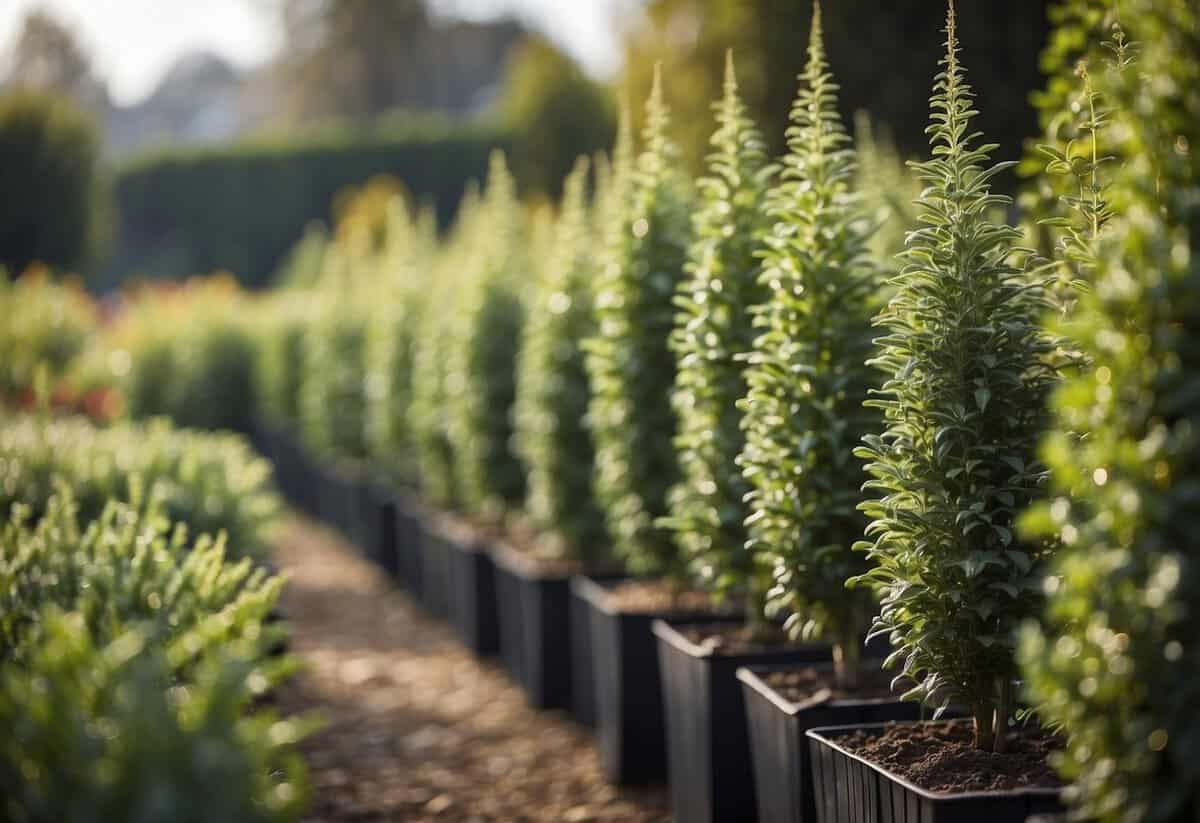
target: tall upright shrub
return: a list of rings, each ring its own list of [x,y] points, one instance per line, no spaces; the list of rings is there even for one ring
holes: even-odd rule
[[[603,513],[594,497],[595,449],[587,416],[591,393],[581,342],[594,332],[592,282],[596,269],[589,244],[591,224],[587,202],[588,160],[581,157],[565,182],[562,204],[555,232],[553,252],[530,305],[519,362],[516,412],[517,446],[529,472],[526,507],[533,525],[545,535],[544,545],[551,553],[594,562],[607,556],[607,541]]]
[[[458,505],[461,495],[454,448],[449,435],[446,410],[448,399],[448,362],[455,329],[452,321],[456,313],[459,285],[474,253],[473,234],[480,219],[479,190],[474,183],[465,190],[454,229],[433,265],[432,280],[427,298],[432,308],[419,317],[413,359],[413,398],[410,411],[421,489],[430,501],[446,507]]]
[[[528,227],[502,152],[494,152],[481,208],[479,233],[473,237],[477,246],[470,275],[461,282],[447,366],[448,433],[453,444],[463,503],[470,512],[488,518],[497,518],[522,504],[526,490],[525,467],[514,450],[513,411],[516,394],[516,365],[525,317],[524,292],[531,265],[524,245],[529,239]]]
[[[255,333],[257,338],[254,371],[259,410],[264,420],[274,427],[294,433],[299,430],[301,418],[301,391],[303,383],[305,358],[304,347],[314,317],[315,301],[310,291],[287,290],[274,293],[260,304],[261,311],[256,317]]]
[[[690,193],[678,163],[677,150],[668,135],[669,113],[663,98],[661,76],[657,74],[646,109],[645,145],[632,176],[627,203],[619,170],[614,184],[616,201],[610,217],[596,295],[597,334],[588,341],[588,368],[594,392],[590,410],[596,438],[597,458],[596,488],[616,551],[635,574],[665,573],[681,577],[685,567],[668,531],[656,522],[667,513],[667,494],[680,475],[673,444],[677,426],[668,391],[675,378],[675,358],[667,343],[674,323],[673,296],[682,277],[690,238]]]
[[[1162,823],[1194,819],[1200,806],[1200,726],[1195,709],[1200,693],[1200,650],[1196,631],[1200,590],[1195,537],[1198,492],[1200,419],[1195,399],[1200,391],[1200,304],[1200,61],[1200,11],[1184,0],[1123,0],[1115,6],[1136,52],[1136,71],[1108,71],[1093,63],[1089,73],[1113,127],[1104,131],[1102,153],[1116,155],[1102,197],[1113,209],[1108,227],[1087,241],[1091,266],[1069,331],[1092,365],[1074,374],[1054,396],[1054,427],[1042,450],[1050,469],[1054,498],[1027,524],[1036,532],[1057,534],[1062,541],[1047,586],[1049,601],[1041,626],[1030,624],[1022,638],[1023,670],[1042,719],[1062,726],[1070,742],[1059,769],[1074,782],[1073,797],[1081,817],[1110,823]]]
[[[353,282],[353,269],[357,264],[351,249],[333,248],[326,255],[328,281],[303,347],[304,368],[300,397],[301,436],[311,450],[335,460],[362,461],[367,455],[365,419],[366,407],[366,332],[369,304],[360,284]]]
[[[411,419],[415,346],[425,288],[428,284],[427,267],[431,259],[436,229],[431,211],[413,217],[401,197],[392,202],[385,249],[381,257],[380,299],[371,312],[366,340],[367,382],[366,437],[372,460],[384,475],[410,488],[417,482],[416,449]]]
[[[675,324],[669,343],[679,362],[672,399],[680,423],[675,441],[682,478],[669,494],[670,514],[662,523],[672,530],[694,578],[718,595],[755,593],[748,606],[751,618],[761,618],[763,588],[746,548],[748,507],[744,501],[749,488],[736,463],[745,442],[737,403],[748,391],[740,357],[750,350],[755,336],[750,309],[766,301],[767,287],[760,279],[761,264],[756,256],[768,223],[762,205],[772,169],[766,165],[764,142],[741,100],[731,52],[727,55],[724,98],[714,105],[717,125],[708,162],[709,174],[699,181],[693,225],[694,239],[688,251],[687,276],[678,286]]]
[[[770,293],[755,320],[761,333],[755,341],[746,372],[749,391],[744,402],[746,445],[741,460],[749,484],[751,548],[771,566],[770,612],[787,615],[787,627],[797,639],[827,634],[833,639],[840,676],[853,682],[873,603],[866,590],[846,591],[845,580],[866,570],[865,557],[851,549],[862,535],[866,520],[858,510],[863,471],[852,453],[863,437],[879,428],[879,414],[862,406],[878,380],[866,362],[872,352],[872,317],[884,279],[867,249],[872,224],[854,187],[856,154],[837,109],[837,87],[826,60],[819,3],[814,8],[808,63],[792,113],[782,181],[768,195],[768,213],[775,225],[767,241],[761,280]]]
[[[874,632],[889,635],[894,649],[888,664],[903,661],[900,673],[917,683],[905,696],[967,705],[973,714],[978,748],[1003,750],[1013,702],[1015,628],[1037,608],[1045,544],[1016,540],[1014,518],[1036,495],[1045,475],[1035,451],[1044,423],[1046,397],[1057,376],[1044,359],[1050,347],[1037,322],[1046,304],[1040,285],[1012,263],[1019,232],[1009,226],[992,222],[988,211],[1009,201],[990,192],[990,179],[1012,164],[988,164],[992,146],[980,145],[971,124],[975,111],[960,58],[953,2],[947,16],[945,56],[932,99],[931,158],[915,166],[926,186],[920,202],[922,227],[911,233],[894,297],[875,321],[884,329],[875,363],[886,373],[886,383],[872,406],[883,410],[886,425],[882,435],[869,435],[857,453],[869,461],[870,488],[882,497],[859,504],[871,520],[864,548],[877,565],[859,580],[879,585],[883,597]]]

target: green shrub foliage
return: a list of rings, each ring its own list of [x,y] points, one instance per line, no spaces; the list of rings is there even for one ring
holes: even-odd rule
[[[1067,328],[1093,365],[1074,374],[1054,396],[1054,428],[1043,449],[1055,495],[1029,522],[1032,531],[1059,535],[1061,543],[1048,585],[1049,603],[1041,625],[1030,625],[1022,637],[1024,672],[1042,721],[1063,726],[1070,742],[1059,767],[1073,782],[1080,816],[1105,823],[1158,823],[1193,819],[1200,804],[1197,633],[1200,576],[1196,568],[1194,522],[1200,503],[1197,486],[1200,425],[1195,399],[1200,391],[1197,336],[1200,275],[1200,12],[1185,0],[1121,0],[1116,10],[1137,54],[1133,71],[1116,71],[1089,63],[1090,79],[1113,128],[1104,130],[1101,153],[1116,155],[1102,197],[1114,213],[1104,231],[1086,236],[1085,251],[1095,264],[1083,270],[1087,283]]]
[[[351,268],[356,264],[348,250],[331,249],[326,257],[327,273],[333,283],[322,294],[322,300],[303,346],[303,372],[300,390],[300,411],[302,440],[315,452],[335,461],[362,462],[368,455],[366,435],[366,331],[370,307],[357,284],[350,280]]]
[[[201,640],[193,631],[162,649],[158,635],[139,627],[118,633],[110,642],[93,641],[82,616],[50,610],[39,616],[45,630],[24,664],[0,666],[0,816],[23,823],[89,823],[96,820],[156,823],[225,823],[229,821],[281,823],[298,819],[306,793],[302,762],[289,748],[303,730],[266,712],[248,713],[249,704],[278,678],[278,665],[263,665],[227,645],[196,666],[185,687],[177,682],[175,658]]]
[[[68,100],[31,91],[15,91],[0,97],[0,179],[4,179],[4,196],[0,205],[0,268],[6,267],[14,276],[34,262],[67,269],[81,265],[96,248],[100,200],[99,157],[99,138],[94,124]]]
[[[256,339],[255,381],[259,407],[265,421],[278,430],[299,431],[301,415],[300,401],[305,359],[304,347],[314,313],[314,297],[308,292],[286,291],[275,294],[262,306],[263,311],[257,315]]]
[[[877,263],[887,269],[891,269],[896,256],[903,251],[906,234],[917,222],[917,209],[915,204],[922,190],[920,181],[904,161],[892,140],[889,130],[876,125],[864,111],[855,116],[855,149],[858,160],[854,186],[864,199],[864,205],[874,224],[868,239],[868,246]]]
[[[366,436],[372,460],[383,475],[411,489],[417,482],[417,460],[415,439],[411,419],[414,379],[413,374],[417,336],[428,280],[426,273],[436,241],[436,225],[432,212],[424,211],[413,219],[401,198],[396,198],[392,205],[386,250],[380,261],[382,297],[373,308],[367,332],[367,383]]]
[[[597,335],[588,341],[587,361],[594,392],[590,408],[597,449],[596,485],[615,550],[633,574],[662,573],[682,577],[685,565],[669,533],[656,522],[667,513],[667,494],[680,475],[673,442],[677,427],[669,389],[675,378],[675,358],[667,343],[674,324],[673,296],[682,278],[690,239],[690,196],[686,180],[678,167],[677,150],[666,134],[670,117],[662,95],[661,77],[657,75],[646,109],[645,148],[637,160],[626,204],[624,173],[617,164],[614,200],[596,292]]]
[[[227,534],[230,557],[261,557],[265,550],[266,528],[278,511],[279,503],[270,486],[270,466],[254,454],[239,436],[177,430],[161,419],[147,424],[122,423],[101,429],[80,418],[44,420],[29,416],[0,418],[0,517],[8,519],[15,503],[30,506],[34,518],[42,517],[60,484],[70,489],[85,523],[98,518],[110,500],[130,500],[139,494],[155,495],[167,519],[185,525],[192,534]]]
[[[1016,625],[1036,609],[1046,548],[1041,542],[1021,543],[1014,538],[1014,516],[1034,498],[1046,472],[1036,460],[1036,445],[1044,424],[1046,397],[1057,376],[1045,360],[1051,346],[1036,322],[1047,303],[1039,284],[1011,263],[1019,232],[991,220],[988,211],[1009,201],[990,192],[989,180],[1011,164],[986,165],[991,146],[977,144],[978,134],[971,132],[972,96],[961,65],[952,3],[947,23],[947,51],[932,100],[931,159],[915,166],[926,186],[920,204],[922,226],[910,236],[895,296],[875,321],[885,330],[874,362],[887,374],[880,398],[869,402],[885,414],[885,433],[868,436],[857,453],[869,461],[870,489],[883,497],[860,504],[872,521],[864,547],[877,565],[861,579],[881,587],[882,601],[874,632],[889,634],[895,650],[887,662],[903,661],[900,673],[918,683],[906,696],[968,705],[976,720],[977,747],[1003,749],[1011,710]]]
[[[0,401],[33,390],[38,369],[44,368],[51,380],[67,376],[91,339],[96,327],[95,307],[85,293],[75,284],[57,282],[46,273],[30,271],[13,283],[0,278],[0,360]]]
[[[761,207],[772,170],[766,166],[763,140],[740,99],[731,53],[727,58],[724,97],[714,106],[717,122],[707,176],[700,181],[685,280],[678,285],[676,322],[669,343],[679,362],[672,400],[680,422],[676,443],[682,479],[670,492],[670,516],[662,523],[672,530],[696,580],[721,595],[764,589],[749,585],[755,574],[746,546],[748,506],[743,502],[749,488],[736,463],[744,444],[738,401],[747,393],[740,357],[750,350],[754,337],[750,308],[765,302],[767,290],[759,277],[761,266],[756,256],[768,223]],[[762,616],[761,596],[748,605],[752,616]]]
[[[166,416],[180,426],[250,432],[256,409],[254,370],[257,353],[241,293],[228,276],[194,280],[180,288],[160,293],[149,289],[130,298],[130,304],[112,332],[120,366],[114,378],[124,395],[128,414],[135,418]]]
[[[594,496],[595,449],[587,417],[591,393],[581,341],[594,332],[592,284],[596,269],[590,244],[591,220],[587,205],[588,161],[581,157],[566,182],[550,260],[532,300],[519,362],[516,419],[519,451],[528,469],[527,509],[533,526],[543,534],[545,551],[587,562],[603,560],[607,554],[607,537],[603,514]]]
[[[142,510],[123,504],[109,503],[97,520],[81,523],[69,490],[48,500],[44,516],[33,525],[26,520],[31,510],[19,505],[0,533],[0,661],[22,663],[44,628],[37,618],[49,607],[80,614],[95,642],[106,645],[128,628],[152,623],[162,638],[180,636],[205,623],[209,641],[234,642],[240,638],[257,639],[262,632],[262,622],[275,603],[284,582],[244,559],[234,564],[226,560],[225,538],[205,535],[189,540],[185,527],[172,528],[152,498]],[[219,613],[223,625],[211,619]]]
[[[867,590],[846,591],[845,580],[867,570],[865,557],[851,548],[862,536],[866,518],[858,511],[863,469],[852,453],[863,437],[879,429],[879,414],[862,406],[878,380],[866,362],[872,352],[872,317],[884,279],[867,249],[871,222],[854,188],[856,155],[837,109],[837,89],[825,55],[819,5],[814,10],[809,60],[794,107],[782,181],[769,193],[768,213],[775,225],[767,241],[762,281],[771,295],[755,318],[761,333],[754,343],[747,371],[749,391],[744,403],[746,446],[741,461],[752,490],[749,495],[751,548],[771,566],[773,584],[767,601],[771,613],[787,614],[788,628],[797,639],[831,635],[842,675],[852,680],[873,605]]]
[[[530,237],[525,216],[516,198],[515,185],[501,153],[494,153],[469,262],[469,275],[460,282],[447,365],[447,396],[448,434],[453,444],[462,502],[471,513],[494,519],[523,504],[526,486],[525,469],[514,449],[513,411],[516,394],[516,366],[525,318],[524,287],[530,277],[525,245]]]

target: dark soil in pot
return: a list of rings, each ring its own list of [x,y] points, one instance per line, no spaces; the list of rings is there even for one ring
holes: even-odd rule
[[[581,577],[574,579],[574,592],[587,606],[594,694],[596,740],[603,768],[611,780],[622,785],[640,785],[664,782],[667,776],[666,752],[660,672],[656,641],[650,626],[657,619],[667,619],[676,624],[709,621],[718,616],[731,614],[734,609],[718,609],[707,595],[695,592],[676,592],[662,581],[629,580],[607,581]]]
[[[807,729],[823,726],[920,719],[922,710],[918,703],[898,701],[889,686],[892,675],[877,668],[880,661],[866,660],[858,688],[848,689],[837,686],[832,664],[800,665],[742,668],[736,674],[742,685],[755,780],[759,819],[763,823],[812,823],[816,818],[806,734]]]
[[[973,746],[970,720],[954,720],[938,722],[881,724],[818,728],[807,732],[817,804],[817,820],[826,823],[885,820],[900,823],[1021,823],[1033,814],[1061,812],[1061,783],[1047,761],[1050,754],[1062,747],[1059,738],[1037,729],[1015,728],[1009,734],[1009,752],[1002,754],[977,750]]]
[[[778,626],[750,628],[742,620],[675,625],[659,620],[652,625],[658,641],[673,814],[676,820],[700,823],[717,823],[728,820],[753,821],[757,819],[754,780],[743,693],[736,674],[739,667],[768,664],[822,662],[831,660],[831,649],[825,645],[792,645]]]

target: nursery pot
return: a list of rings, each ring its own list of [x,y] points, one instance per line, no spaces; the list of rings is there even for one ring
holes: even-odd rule
[[[575,602],[571,592],[571,570],[568,564],[544,565],[503,544],[493,547],[498,589],[502,663],[522,686],[531,705],[538,708],[573,708],[578,665],[582,673],[590,671],[590,662],[579,664],[579,656],[590,648],[589,631],[584,604]]]
[[[667,777],[666,750],[658,654],[651,624],[659,617],[677,623],[712,621],[715,615],[708,611],[685,611],[629,612],[617,610],[610,602],[608,591],[616,582],[577,576],[573,582],[575,594],[587,606],[595,716],[596,740],[602,766],[610,780],[624,786],[662,783]]]
[[[386,487],[378,483],[370,483],[369,487],[368,504],[366,514],[369,523],[367,530],[371,537],[369,553],[378,566],[393,580],[398,573],[397,534],[397,519],[395,499]]]
[[[839,746],[839,738],[859,730],[877,730],[882,734],[886,723],[815,728],[807,731],[817,819],[820,823],[996,823],[1023,823],[1032,815],[1064,811],[1060,789],[1032,788],[997,791],[949,793],[926,791],[883,767]]]
[[[831,660],[831,648],[826,645],[783,646],[776,648],[728,653],[712,646],[694,643],[667,621],[657,619],[652,625],[660,662],[673,819],[690,823],[719,823],[723,821],[752,821],[756,819],[755,787],[743,696],[736,674],[739,667],[768,664],[822,662]],[[724,620],[722,624],[732,629],[744,625],[744,620]]]
[[[497,622],[497,593],[494,568],[487,542],[469,528],[446,517],[431,518],[426,537],[428,542],[437,542],[442,547],[446,576],[447,615],[461,641],[477,656],[488,656],[496,653],[500,644]]]
[[[423,540],[423,524],[419,508],[410,498],[402,495],[393,498],[396,565],[397,580],[401,587],[417,600],[421,600],[422,594],[421,544]]]
[[[447,548],[444,541],[439,539],[435,514],[423,511],[419,516],[421,538],[417,543],[419,559],[420,577],[420,602],[431,615],[441,618],[449,618],[450,565]]]
[[[813,665],[759,666],[738,669],[736,675],[741,684],[745,705],[757,800],[758,816],[761,823],[813,823],[816,819],[808,746],[805,733],[814,727],[921,719],[921,706],[915,702],[884,698],[869,699],[849,698],[820,701],[793,702],[768,685],[764,678],[770,672],[817,668],[833,672],[833,664],[822,663]]]
[[[577,722],[589,729],[595,728],[597,715],[591,632],[591,609],[583,591],[586,587],[588,578],[574,576],[569,580],[568,608],[570,624],[571,686],[571,713]],[[591,576],[591,580],[600,580],[611,585],[625,578],[621,575],[614,573],[609,575]]]

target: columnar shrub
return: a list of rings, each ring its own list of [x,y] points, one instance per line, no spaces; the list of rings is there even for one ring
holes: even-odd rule
[[[682,575],[685,567],[669,532],[656,522],[667,513],[667,493],[680,476],[673,443],[677,425],[668,390],[675,378],[675,358],[667,343],[674,323],[673,296],[682,277],[690,238],[690,193],[678,164],[677,151],[668,136],[669,114],[662,95],[661,76],[657,76],[646,108],[645,149],[638,158],[626,207],[620,170],[614,185],[617,205],[612,209],[596,294],[597,334],[586,343],[593,394],[590,410],[598,450],[596,486],[614,546],[632,572]]]
[[[492,519],[522,505],[526,488],[525,469],[514,449],[513,410],[516,394],[516,365],[525,317],[524,288],[531,268],[524,245],[529,239],[528,226],[502,153],[494,152],[482,205],[472,269],[460,284],[447,367],[447,415],[463,502],[470,512]]]
[[[0,792],[4,819],[37,823],[87,823],[94,820],[282,823],[298,819],[306,796],[303,764],[290,747],[303,729],[268,712],[247,713],[248,705],[277,679],[276,666],[257,663],[230,647],[197,665],[185,686],[178,682],[173,658],[199,639],[191,633],[162,649],[158,635],[141,628],[126,629],[109,642],[95,642],[81,616],[49,609],[38,617],[46,628],[24,665],[0,665]]]
[[[897,149],[888,130],[873,123],[867,112],[859,112],[855,118],[854,140],[857,162],[854,186],[864,199],[864,206],[873,222],[868,241],[868,247],[876,261],[885,268],[891,268],[896,256],[903,250],[906,233],[918,222],[915,201],[919,198],[922,187],[915,174],[906,164]]]
[[[917,683],[906,696],[968,705],[975,718],[977,747],[1003,749],[1013,701],[1015,628],[1037,608],[1045,544],[1015,540],[1013,518],[1035,498],[1046,473],[1036,459],[1036,445],[1044,425],[1046,397],[1057,377],[1045,360],[1050,346],[1036,322],[1047,304],[1040,285],[1012,263],[1019,232],[991,220],[988,211],[1009,201],[990,192],[990,179],[1012,164],[987,165],[989,150],[969,128],[975,113],[959,55],[953,4],[948,13],[946,53],[932,99],[931,159],[915,166],[926,186],[920,204],[922,227],[911,233],[894,297],[875,321],[885,330],[875,362],[887,375],[880,398],[870,403],[885,414],[885,432],[868,436],[858,453],[869,461],[870,488],[883,496],[860,504],[872,521],[864,547],[877,565],[860,579],[880,586],[882,601],[874,632],[888,634],[895,649],[888,662],[904,661],[900,672]]]
[[[460,281],[473,253],[473,234],[480,218],[479,188],[471,184],[465,191],[453,232],[434,262],[428,298],[431,309],[420,316],[413,360],[413,399],[410,413],[416,449],[421,488],[430,501],[443,506],[455,506],[460,499],[454,447],[449,436],[446,413],[448,364],[454,329],[452,321],[456,313]]]
[[[257,332],[255,372],[259,408],[266,421],[276,428],[294,432],[299,430],[301,413],[300,402],[305,360],[304,347],[314,315],[314,295],[305,291],[283,291],[271,296],[255,319]]]
[[[354,282],[356,265],[361,265],[350,249],[334,247],[326,255],[327,279],[321,302],[303,347],[304,358],[300,400],[300,413],[303,439],[310,448],[329,459],[358,462],[367,457],[365,417],[366,401],[366,332],[369,302],[361,284]]]
[[[387,244],[379,262],[381,278],[379,303],[373,307],[367,334],[367,382],[366,437],[372,459],[384,475],[410,488],[417,482],[416,453],[411,418],[416,338],[428,280],[426,268],[429,264],[436,240],[433,213],[425,210],[415,218],[410,215],[402,199],[395,198],[389,223]]]
[[[678,286],[676,324],[668,343],[679,361],[672,399],[680,423],[676,443],[682,479],[670,492],[670,516],[662,523],[672,530],[694,577],[719,595],[757,589],[748,606],[752,617],[761,617],[763,585],[750,585],[756,576],[746,547],[748,506],[743,502],[750,487],[736,464],[744,443],[738,401],[747,394],[741,358],[752,346],[754,335],[750,308],[766,301],[767,287],[759,278],[761,266],[756,256],[767,225],[762,205],[772,170],[766,165],[764,143],[741,101],[731,54],[727,56],[724,98],[715,105],[717,128],[713,136],[708,175],[700,180],[685,279]]]
[[[878,380],[866,361],[872,353],[872,313],[878,306],[883,277],[867,250],[872,224],[854,187],[856,156],[837,109],[837,86],[827,66],[819,5],[814,10],[808,62],[792,112],[782,180],[768,195],[768,212],[775,225],[767,241],[762,281],[770,295],[755,319],[761,334],[754,342],[747,371],[749,391],[744,402],[746,445],[741,461],[752,490],[749,495],[751,548],[771,566],[773,584],[767,597],[770,612],[787,615],[788,628],[797,639],[827,634],[833,638],[840,675],[853,681],[873,604],[867,590],[846,591],[845,580],[867,569],[866,557],[851,548],[862,536],[866,518],[858,511],[863,469],[852,453],[863,437],[879,428],[879,414],[862,406]]]
[[[545,536],[544,545],[549,552],[591,562],[606,557],[607,542],[603,513],[594,497],[595,449],[587,417],[591,393],[581,341],[594,332],[592,282],[596,267],[589,243],[591,224],[587,201],[588,161],[582,157],[566,180],[552,253],[531,303],[519,360],[516,421],[519,452],[528,468],[527,510],[533,525]]]
[[[282,578],[272,577],[245,558],[236,563],[228,561],[224,536],[188,538],[186,526],[173,527],[162,515],[154,490],[140,508],[110,502],[97,520],[81,521],[69,490],[48,500],[44,516],[34,524],[27,522],[32,510],[18,505],[0,531],[0,662],[22,664],[44,628],[37,619],[49,606],[81,615],[93,640],[104,646],[130,627],[152,623],[162,638],[178,637],[206,623],[210,641],[229,643],[241,638],[258,639],[264,619],[277,600],[283,585]],[[220,625],[210,620],[217,614],[223,615]]]
[[[1023,636],[1024,672],[1042,720],[1063,726],[1070,742],[1059,767],[1074,783],[1080,816],[1108,823],[1157,823],[1193,819],[1200,804],[1197,626],[1200,580],[1196,565],[1195,518],[1200,502],[1197,487],[1200,421],[1195,400],[1200,389],[1197,335],[1200,279],[1200,12],[1187,0],[1121,0],[1116,10],[1137,54],[1134,71],[1112,71],[1091,63],[1088,72],[1113,128],[1105,130],[1101,153],[1116,155],[1102,197],[1114,213],[1105,229],[1085,244],[1095,265],[1084,269],[1088,287],[1080,296],[1069,331],[1092,365],[1072,376],[1054,397],[1054,430],[1043,447],[1056,497],[1029,523],[1035,531],[1057,534],[1062,542],[1048,583],[1049,603],[1041,626],[1031,625]]]
[[[184,524],[193,534],[227,534],[231,556],[258,558],[265,554],[266,528],[278,512],[279,502],[272,489],[270,464],[255,455],[239,436],[174,429],[163,419],[146,424],[122,423],[100,428],[79,417],[44,420],[27,415],[0,419],[0,518],[7,519],[15,503],[29,505],[35,518],[42,516],[59,485],[69,487],[85,522],[98,518],[111,499],[127,501],[138,494],[156,494],[166,516],[173,522]]]

